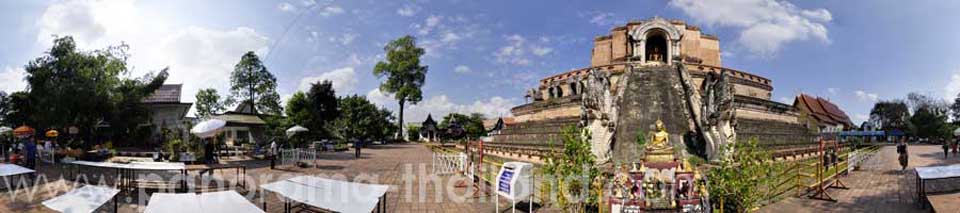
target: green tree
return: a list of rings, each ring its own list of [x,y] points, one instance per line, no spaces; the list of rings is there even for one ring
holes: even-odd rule
[[[875,116],[880,119],[881,129],[885,131],[897,130],[906,131],[908,130],[908,125],[910,117],[910,112],[905,102],[901,100],[895,100],[891,101],[883,101],[877,102],[871,110],[871,116]]]
[[[0,91],[0,126],[2,126],[8,123],[8,119],[7,119],[10,109],[10,99],[11,99],[7,93],[3,91]]]
[[[408,103],[415,104],[422,100],[422,87],[429,67],[420,65],[420,57],[425,54],[424,49],[416,46],[416,38],[408,35],[392,41],[383,48],[386,53],[386,61],[381,61],[377,63],[372,73],[379,78],[386,78],[386,80],[380,84],[380,91],[388,94],[392,94],[399,104],[399,118],[397,126],[402,133],[404,105]]]
[[[28,89],[24,97],[16,97],[15,105],[17,117],[23,122],[39,128],[60,128],[75,126],[81,129],[83,135],[90,136],[94,131],[95,125],[102,121],[109,123],[114,132],[114,140],[129,139],[140,125],[148,121],[148,113],[141,101],[161,86],[168,76],[166,68],[156,75],[149,74],[139,79],[122,78],[130,72],[126,65],[128,46],[124,45],[108,47],[102,50],[86,51],[78,50],[71,36],[55,38],[53,47],[44,55],[31,61],[26,66]]]
[[[723,208],[725,212],[746,212],[760,205],[760,201],[764,199],[771,191],[767,190],[777,181],[774,174],[779,174],[780,167],[772,161],[769,152],[760,147],[755,138],[748,141],[729,144],[721,148],[729,151],[733,149],[732,157],[721,161],[716,167],[710,169],[707,174],[709,182],[707,187],[710,193],[710,199],[716,209]]]
[[[31,106],[29,98],[28,93],[24,91],[18,91],[8,95],[6,105],[5,114],[3,115],[4,119],[4,123],[12,127],[13,127],[25,124],[32,123],[32,121],[30,118],[31,110],[30,106]]]
[[[932,106],[928,106],[920,105],[916,111],[910,119],[910,133],[918,137],[927,138],[949,138],[952,132],[951,126],[948,122],[947,114],[944,111]]]
[[[275,76],[268,71],[259,58],[253,51],[249,51],[242,56],[240,61],[235,65],[234,70],[231,74],[231,100],[246,101],[252,102],[259,111],[268,114],[279,115],[283,111],[280,105],[280,98],[276,90],[277,85]]]
[[[310,103],[306,95],[302,92],[295,92],[292,96],[287,102],[285,110],[286,115],[288,120],[295,125],[304,125],[309,122],[311,118],[310,109]],[[315,129],[308,127],[312,131],[316,130]]]
[[[325,138],[332,137],[332,135],[328,129],[331,124],[336,118],[338,115],[338,99],[333,88],[331,81],[325,80],[321,82],[311,84],[309,91],[306,94],[306,98],[308,99],[310,116],[309,120],[305,123],[317,136]]]
[[[333,130],[340,138],[345,139],[369,140],[382,139],[396,131],[390,123],[392,122],[392,113],[385,109],[378,109],[377,106],[371,103],[363,96],[354,95],[340,98],[338,105],[339,107],[340,116],[334,121]]]
[[[208,118],[213,115],[219,113],[223,112],[226,108],[225,103],[220,100],[220,96],[217,90],[212,88],[208,88],[199,90],[196,95],[196,109],[195,116],[203,119]]]
[[[454,121],[464,129],[465,135],[463,135],[469,139],[476,139],[487,135],[483,125],[483,121],[485,120],[485,116],[480,113],[471,113],[470,115],[466,115],[457,113],[450,113],[442,119],[443,120],[439,123],[439,127],[448,128]]]
[[[563,151],[549,153],[545,163],[541,171],[544,177],[544,188],[554,193],[549,194],[565,212],[586,212],[589,206],[595,206],[601,192],[594,186],[604,181],[597,181],[600,172],[595,165],[595,159],[591,151],[591,146],[589,130],[581,129],[573,125],[562,128],[561,133],[562,142],[558,145],[563,147]]]

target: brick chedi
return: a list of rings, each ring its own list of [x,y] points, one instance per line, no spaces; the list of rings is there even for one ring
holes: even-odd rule
[[[773,88],[771,80],[755,74],[722,66],[720,42],[716,36],[701,32],[699,28],[678,20],[666,20],[656,17],[650,19],[630,22],[622,26],[614,27],[608,34],[594,38],[590,66],[557,74],[540,79],[538,87],[527,90],[526,95],[527,103],[511,109],[514,123],[510,124],[494,137],[491,145],[500,144],[514,146],[543,146],[552,141],[560,141],[559,133],[562,127],[577,124],[582,113],[581,98],[585,88],[585,80],[590,72],[603,72],[609,76],[608,82],[612,93],[621,88],[636,88],[618,86],[625,73],[646,66],[682,66],[690,86],[702,92],[704,81],[709,76],[723,73],[732,86],[735,119],[733,126],[739,139],[757,138],[762,143],[777,149],[812,143],[812,139],[817,129],[804,124],[803,114],[796,107],[771,100]]]

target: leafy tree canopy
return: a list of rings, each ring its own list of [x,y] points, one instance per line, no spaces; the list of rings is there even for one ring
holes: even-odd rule
[[[474,113],[467,115],[456,113],[450,113],[440,122],[439,127],[444,128],[449,128],[453,125],[458,125],[463,128],[465,132],[465,136],[471,139],[475,139],[487,135],[483,126],[483,120],[485,120],[485,116],[480,113]],[[458,138],[452,138],[455,139],[460,139]]]
[[[139,125],[147,121],[149,112],[140,102],[162,86],[168,75],[167,69],[163,69],[158,75],[148,74],[140,78],[129,78],[125,77],[129,72],[126,61],[129,56],[126,51],[130,48],[126,45],[112,46],[101,50],[85,51],[78,50],[72,37],[56,37],[53,46],[45,55],[35,59],[26,65],[28,88],[27,92],[13,96],[14,120],[40,128],[63,128],[71,126],[79,127],[86,135],[92,134],[94,126],[101,122],[108,122],[114,133],[114,139],[127,139],[134,134]]]
[[[275,115],[281,114],[282,108],[280,105],[280,97],[276,91],[277,84],[275,76],[270,73],[259,58],[253,51],[249,51],[242,56],[240,61],[235,65],[234,70],[231,74],[231,96],[228,102],[232,104],[232,100],[247,101],[252,101],[259,112]]]
[[[905,102],[901,100],[894,100],[890,101],[883,101],[877,102],[871,110],[871,116],[874,116],[878,118],[880,122],[882,130],[887,131],[896,130],[907,131],[910,117],[910,112]]]
[[[208,89],[203,89],[197,92],[196,97],[196,111],[195,115],[199,118],[208,118],[213,115],[225,111],[226,107],[224,101],[220,101],[221,98],[216,89],[210,88],[206,88]]]
[[[386,53],[386,61],[377,62],[372,73],[379,78],[387,78],[379,86],[380,91],[388,94],[392,94],[399,104],[399,118],[397,127],[402,128],[403,122],[403,115],[404,105],[409,102],[415,104],[422,100],[422,93],[421,89],[425,82],[428,67],[420,65],[420,57],[425,54],[424,49],[416,46],[416,38],[408,35],[392,41],[383,48]]]
[[[378,140],[385,139],[397,131],[396,127],[390,124],[393,120],[392,112],[386,109],[380,108],[370,102],[363,96],[354,95],[340,98],[338,103],[340,115],[334,122],[333,129],[337,136],[343,139],[351,140],[355,139],[360,140]]]

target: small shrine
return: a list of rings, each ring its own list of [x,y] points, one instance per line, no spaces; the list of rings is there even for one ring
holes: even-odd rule
[[[655,210],[679,210],[683,212],[705,212],[707,207],[706,200],[708,196],[705,182],[701,175],[688,161],[678,159],[678,153],[675,153],[667,132],[662,121],[656,120],[656,131],[650,134],[650,142],[645,145],[643,158],[631,165],[617,165],[613,172],[613,177],[604,198],[609,205],[610,212],[639,212]]]

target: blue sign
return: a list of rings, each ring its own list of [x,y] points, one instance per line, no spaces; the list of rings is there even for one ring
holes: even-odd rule
[[[498,191],[506,193],[510,193],[511,189],[511,183],[513,174],[512,170],[505,169],[501,174],[499,178],[498,189]]]

